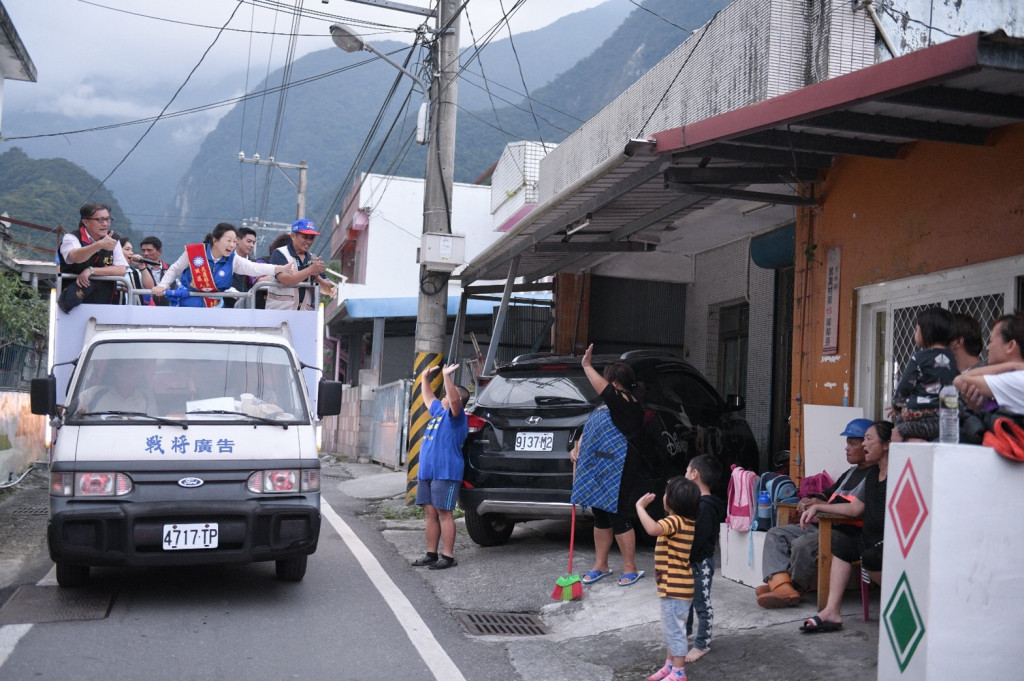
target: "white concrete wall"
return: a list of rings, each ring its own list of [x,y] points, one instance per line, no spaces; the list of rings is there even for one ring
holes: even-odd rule
[[[540,200],[546,201],[603,161],[621,152],[630,138],[637,138],[704,119],[804,87],[820,79],[831,77],[870,65],[874,60],[874,26],[865,11],[853,11],[849,0],[820,0],[810,3],[799,0],[736,0],[557,147],[540,162]]]
[[[47,457],[45,443],[46,417],[31,414],[29,396],[26,392],[10,391],[0,391],[0,482],[7,482],[12,476],[17,477],[34,461],[45,461]]]
[[[1007,460],[989,448],[981,446],[901,443],[891,445],[887,474],[887,501],[878,650],[878,680],[920,681],[958,678],[983,679],[1021,679],[1020,625],[1024,604],[1024,583],[1019,575],[1024,553],[1017,521],[1024,513],[1024,463]]]
[[[744,239],[696,255],[694,282],[687,285],[684,357],[713,382],[717,372],[717,317],[711,314],[717,307],[746,300],[749,304],[747,375],[745,416],[756,439],[763,464],[768,456],[771,394],[771,354],[773,346],[774,271],[759,268],[749,261],[749,239]]]
[[[875,3],[875,8],[885,32],[900,55],[949,40],[955,37],[979,31],[991,32],[1000,29],[1012,36],[1024,36],[1024,4],[1019,0],[901,0],[890,9],[885,8],[886,3]],[[880,48],[879,59],[891,58],[884,49]]]
[[[394,177],[371,174],[366,177],[360,195],[359,206],[368,209],[369,217],[365,270],[366,284],[348,284],[342,289],[346,298],[417,297],[419,287],[419,268],[416,261],[423,226],[423,179]],[[492,231],[490,209],[490,187],[458,183],[453,187],[452,232],[466,235],[465,255],[468,262],[501,235]],[[453,284],[449,290],[450,295],[461,294],[461,288]]]

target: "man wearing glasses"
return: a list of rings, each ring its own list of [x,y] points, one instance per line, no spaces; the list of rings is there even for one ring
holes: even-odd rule
[[[63,238],[59,252],[59,268],[61,273],[78,275],[74,280],[64,279],[65,289],[61,298],[61,306],[66,312],[79,303],[111,304],[114,300],[115,284],[110,281],[92,281],[93,277],[112,276],[125,276],[128,265],[122,250],[111,232],[112,222],[109,205],[89,202],[81,206],[78,232],[66,234]]]
[[[317,281],[326,295],[333,296],[334,286],[322,276],[325,266],[322,259],[309,253],[315,237],[319,235],[312,221],[304,218],[293,223],[291,230],[291,242],[271,253],[270,263],[276,265],[284,265],[295,262],[297,271],[280,272],[276,277],[281,286],[275,286],[268,289],[266,309],[291,310],[313,310],[318,302],[314,297],[312,289],[304,288],[286,288],[308,281]]]

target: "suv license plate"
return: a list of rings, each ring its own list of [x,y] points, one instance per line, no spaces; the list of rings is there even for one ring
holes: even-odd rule
[[[553,432],[518,432],[516,436],[515,447],[517,451],[543,451],[548,452],[553,450]]]
[[[218,523],[196,523],[194,524],[167,524],[163,526],[163,549],[168,550],[207,549],[218,547],[219,532]]]

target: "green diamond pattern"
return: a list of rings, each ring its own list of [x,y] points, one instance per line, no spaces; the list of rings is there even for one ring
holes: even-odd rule
[[[905,571],[899,579],[885,608],[882,619],[885,623],[886,631],[901,673],[906,669],[925,633],[925,627]]]

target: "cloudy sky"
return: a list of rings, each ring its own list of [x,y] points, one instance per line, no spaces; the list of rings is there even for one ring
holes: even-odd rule
[[[213,81],[234,74],[249,74],[231,87],[239,93],[282,64],[288,50],[296,3],[280,0],[2,0],[38,71],[38,83],[5,82],[4,109],[43,110],[82,119],[97,115],[112,115],[126,120],[155,115],[194,68],[193,80]],[[327,26],[339,21],[360,29],[369,40],[412,40],[412,29],[426,19],[420,15],[380,9],[351,0],[304,0],[295,49],[296,57],[331,46]],[[521,0],[509,23],[514,33],[540,28],[567,14],[600,4],[606,0]],[[471,0],[460,28],[463,45],[471,43],[469,23],[478,39],[518,4],[516,0]],[[425,7],[429,0],[404,0],[403,5]]]

